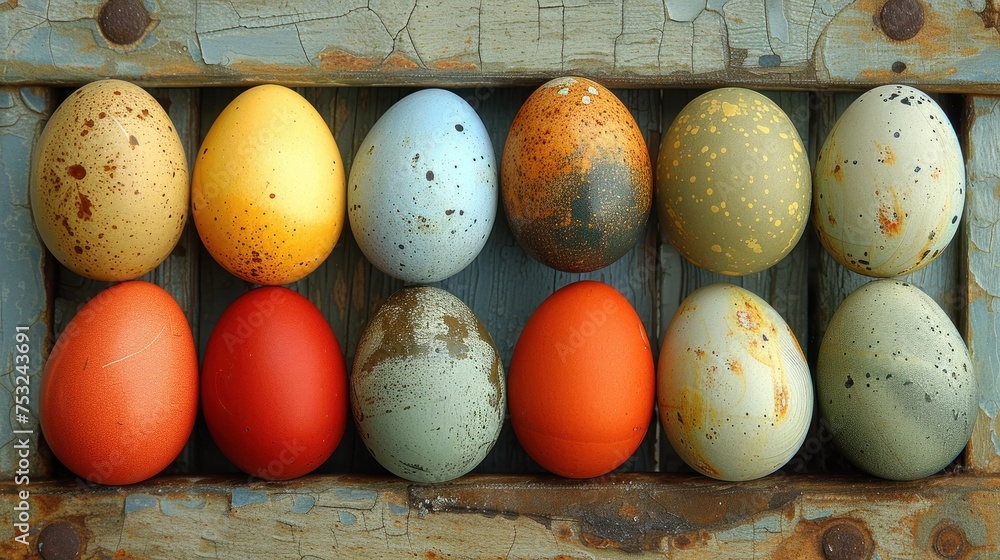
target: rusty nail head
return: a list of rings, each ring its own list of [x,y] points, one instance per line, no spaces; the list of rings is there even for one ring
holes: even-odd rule
[[[870,557],[871,553],[868,549],[867,540],[862,530],[853,523],[842,521],[834,524],[825,531],[822,537],[822,546],[824,557],[828,560],[849,560],[866,559]]]
[[[924,23],[923,7],[920,0],[888,0],[883,6],[878,17],[878,23],[885,34],[890,38],[897,41],[906,41],[917,35]]]
[[[954,559],[961,558],[965,552],[967,547],[967,540],[964,531],[959,527],[950,523],[946,523],[937,531],[934,540],[934,550],[939,556],[950,559]]]
[[[101,32],[108,41],[117,45],[130,45],[140,40],[151,21],[147,10],[141,0],[108,0],[99,11],[97,21]]]
[[[81,539],[75,527],[68,522],[55,522],[44,527],[39,534],[37,545],[39,553],[44,560],[67,560],[74,559],[78,556],[81,546]]]

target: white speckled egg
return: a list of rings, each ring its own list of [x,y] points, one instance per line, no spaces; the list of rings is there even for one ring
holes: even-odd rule
[[[779,314],[766,302],[748,290],[729,284],[712,284],[698,289],[684,300],[671,321],[662,343],[657,372],[657,399],[661,422],[673,448],[686,463],[703,474],[717,479],[735,481],[755,479],[774,472],[790,460],[804,440],[813,412],[813,388],[807,362],[793,333]]]
[[[956,233],[964,207],[965,169],[959,141],[947,117],[937,103],[921,91],[902,85],[885,85],[864,93],[847,108],[832,128],[818,156],[814,171],[813,221],[824,246],[844,266],[858,273],[878,277],[891,277],[910,273],[928,264],[942,252]]]
[[[190,197],[189,179],[186,157],[178,135],[166,113],[154,98],[142,88],[121,80],[101,80],[83,86],[70,95],[51,116],[36,143],[32,165],[30,191],[31,208],[38,232],[51,253],[65,266],[76,273],[96,280],[119,281],[134,279],[152,270],[168,256],[180,239],[186,220]]]
[[[806,227],[811,197],[811,180],[807,156],[795,126],[781,108],[765,96],[747,89],[730,87],[712,90],[696,98],[681,110],[663,137],[657,162],[657,208],[661,226],[668,240],[690,262],[712,272],[733,276],[759,272],[776,264],[794,248]]]
[[[362,440],[379,463],[394,474],[417,482],[441,482],[459,477],[476,467],[493,447],[499,435],[506,409],[506,394],[501,359],[488,332],[472,311],[460,300],[446,291],[431,287],[410,287],[397,291],[380,307],[365,329],[355,355],[350,386],[350,398],[353,415]]]
[[[353,233],[361,250],[374,265],[387,274],[411,282],[429,283],[444,279],[462,270],[474,260],[486,243],[496,216],[498,195],[496,162],[492,144],[485,127],[473,108],[454,93],[438,89],[426,89],[406,96],[391,107],[375,124],[366,136],[353,162],[348,184],[348,212]]]
[[[941,470],[957,457],[969,440],[977,414],[978,389],[970,356],[964,341],[947,315],[929,296],[913,285],[896,280],[879,280],[864,285],[848,296],[833,315],[821,344],[817,367],[817,389],[822,417],[838,446],[855,465],[873,475],[894,480],[910,480],[925,477]]]

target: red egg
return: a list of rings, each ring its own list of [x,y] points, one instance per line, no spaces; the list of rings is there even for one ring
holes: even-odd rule
[[[321,465],[335,450],[345,432],[348,410],[346,365],[338,342],[326,319],[309,300],[295,292],[283,287],[262,287],[246,293],[229,306],[218,321],[207,344],[202,371],[202,396],[204,417],[213,439],[225,456],[238,467],[249,474],[268,480],[286,480],[307,474]]]
[[[528,320],[515,346],[508,378],[508,404],[513,428],[518,439],[529,455],[545,469],[565,477],[586,478],[608,473],[624,463],[641,444],[651,421],[655,394],[655,372],[651,349],[644,325],[628,300],[612,287],[596,281],[580,281],[556,291],[539,306]]]
[[[191,331],[185,315],[171,295],[156,285],[141,281],[129,281],[109,287],[87,302],[72,319],[57,341],[46,363],[41,382],[39,415],[46,442],[57,458],[74,473],[92,482],[113,485],[132,484],[153,476],[169,465],[182,450],[191,433],[197,412],[198,384],[197,356]]]

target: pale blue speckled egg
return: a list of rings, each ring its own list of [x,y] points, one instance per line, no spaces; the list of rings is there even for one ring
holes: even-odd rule
[[[385,273],[409,282],[430,283],[452,276],[470,264],[485,245],[495,220],[498,201],[497,168],[492,143],[485,127],[474,109],[456,94],[440,89],[426,89],[406,96],[391,107],[373,126],[361,144],[352,166],[348,183],[348,211],[351,228],[361,250],[374,265]]]

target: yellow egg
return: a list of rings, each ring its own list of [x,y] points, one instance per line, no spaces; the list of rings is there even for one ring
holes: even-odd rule
[[[153,269],[169,255],[180,238],[186,220],[190,194],[186,158],[179,137],[168,116],[155,99],[142,88],[120,80],[101,80],[83,86],[68,97],[52,115],[39,138],[34,151],[30,184],[31,208],[39,234],[51,253],[65,266],[76,273],[96,280],[121,281],[137,278]]]
[[[346,200],[344,165],[337,145],[326,122],[307,100],[292,90],[279,85],[262,85],[248,90],[237,97],[224,109],[212,126],[199,149],[192,178],[192,214],[202,242],[216,261],[233,274],[253,283],[276,285],[297,281],[316,269],[328,256],[338,240],[345,220]]]
[[[684,107],[665,134],[657,161],[657,208],[661,226],[667,238],[689,261],[709,271],[734,276],[759,272],[776,264],[794,248],[805,228],[811,203],[811,176],[807,155],[794,125],[780,107],[762,94],[742,88],[721,88],[703,94]]]

